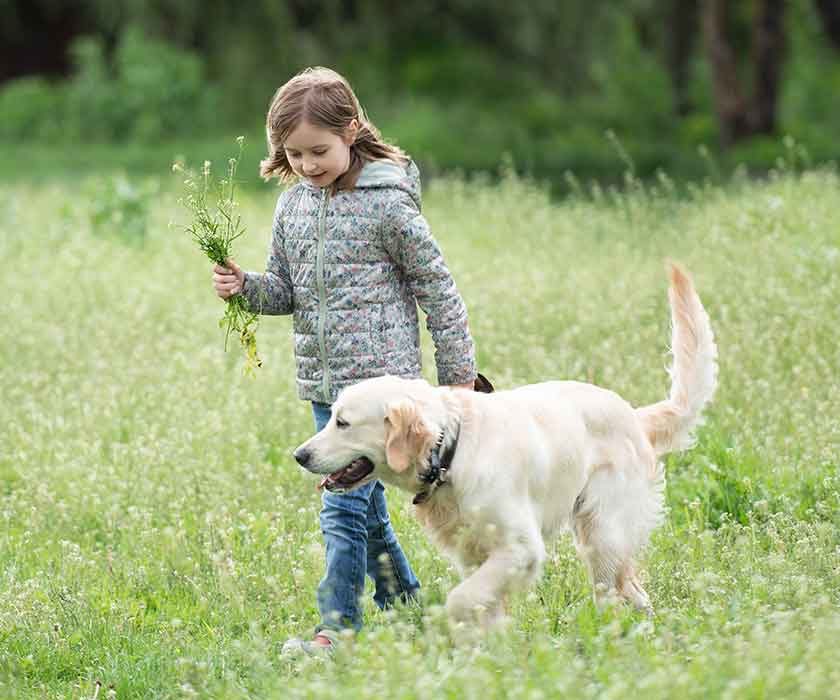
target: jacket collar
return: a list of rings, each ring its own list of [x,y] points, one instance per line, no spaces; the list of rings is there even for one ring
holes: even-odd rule
[[[366,163],[362,169],[353,189],[394,189],[402,191],[409,195],[419,209],[422,201],[422,196],[419,171],[415,163],[411,160],[404,168],[391,160],[377,160]],[[298,183],[307,190],[314,193],[319,193],[326,188],[317,187],[304,178],[299,178]]]

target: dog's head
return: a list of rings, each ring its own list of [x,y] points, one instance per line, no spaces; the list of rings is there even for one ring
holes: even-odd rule
[[[423,380],[410,380],[387,376],[363,381],[344,390],[332,407],[332,415],[325,428],[294,450],[294,457],[303,468],[315,474],[325,475],[321,486],[332,492],[347,492],[378,479],[416,494],[424,485],[418,477],[418,471],[426,461],[446,421],[446,409],[441,393],[446,390],[434,388]]]

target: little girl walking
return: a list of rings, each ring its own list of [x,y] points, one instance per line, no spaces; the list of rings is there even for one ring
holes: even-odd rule
[[[261,314],[293,314],[298,395],[312,404],[317,431],[331,420],[330,406],[344,387],[367,378],[387,374],[409,377],[420,377],[421,361],[417,303],[424,309],[435,348],[438,383],[471,389],[476,376],[473,340],[469,332],[465,306],[421,211],[419,169],[400,149],[384,141],[367,118],[347,80],[327,68],[309,68],[292,78],[276,92],[267,115],[268,157],[260,164],[263,178],[299,179],[278,198],[265,273],[244,272],[232,261],[214,268],[214,288],[222,299],[240,292]],[[323,493],[320,523],[326,546],[326,571],[316,593],[321,619],[312,640],[289,639],[283,651],[326,652],[336,641],[339,630],[362,628],[360,601],[367,573],[375,583],[374,601],[380,608],[411,599],[420,586],[391,527],[382,484],[375,481],[346,495]]]

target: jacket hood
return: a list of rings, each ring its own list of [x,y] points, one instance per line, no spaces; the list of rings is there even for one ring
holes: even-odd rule
[[[421,205],[422,194],[419,169],[413,161],[409,161],[405,167],[401,166],[393,161],[387,160],[377,160],[366,163],[361,170],[355,185],[355,189],[386,189],[390,188],[401,190],[410,196],[419,209]],[[302,181],[308,188],[319,189],[303,179]]]
[[[367,163],[362,169],[356,183],[356,188],[394,188],[406,192],[413,200],[419,209],[421,205],[421,186],[419,169],[413,161],[409,161],[404,168],[393,161],[387,160],[380,160]]]

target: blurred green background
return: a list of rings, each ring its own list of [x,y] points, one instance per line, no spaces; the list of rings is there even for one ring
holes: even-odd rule
[[[1,178],[39,177],[93,169],[122,169],[132,173],[161,172],[178,156],[198,160],[227,157],[235,135],[246,134],[250,143],[242,173],[254,178],[264,150],[263,119],[273,92],[292,75],[307,65],[328,65],[347,75],[373,120],[388,138],[409,151],[429,174],[440,170],[493,171],[504,161],[524,173],[551,180],[559,190],[574,185],[567,172],[579,178],[618,182],[629,170],[635,177],[648,178],[660,169],[678,179],[721,175],[741,164],[754,173],[767,172],[783,157],[788,166],[836,160],[840,141],[840,2],[836,0],[573,0],[512,3],[507,0],[455,0],[406,3],[369,0],[252,0],[244,4],[225,0],[0,0],[0,147],[7,155],[0,166]]]

